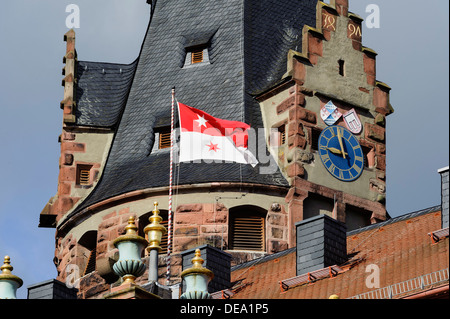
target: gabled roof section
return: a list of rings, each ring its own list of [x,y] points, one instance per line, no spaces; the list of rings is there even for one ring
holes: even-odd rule
[[[426,282],[423,287],[428,289],[436,286],[448,284],[449,253],[448,249],[449,243],[448,237],[434,244],[430,239],[428,233],[441,227],[441,215],[440,206],[433,207],[394,218],[386,222],[363,228],[357,231],[348,232],[347,240],[348,262],[332,269],[338,269],[337,274],[334,270],[331,275],[327,275],[327,268],[322,271],[325,275],[316,280],[311,276],[296,276],[296,256],[295,249],[291,249],[240,265],[236,266],[232,269],[231,279],[237,289],[231,287],[227,294],[216,293],[215,298],[223,296],[239,299],[326,299],[335,294],[342,299],[355,297],[381,288],[398,286],[397,284],[428,276],[428,274],[447,274],[447,277],[428,286]],[[367,272],[368,266],[373,267],[374,264],[380,271],[380,278],[379,287],[368,287],[366,281],[371,272]],[[402,298],[417,291],[406,291],[402,294],[392,294],[392,298]],[[283,281],[291,281],[298,278],[298,285],[282,286]]]
[[[76,120],[75,124],[80,126],[101,127],[111,128],[117,124],[121,113],[124,109],[134,74],[136,69],[137,61],[130,64],[120,64],[93,62],[77,61],[76,76],[77,81],[76,88],[76,106],[75,110]]]

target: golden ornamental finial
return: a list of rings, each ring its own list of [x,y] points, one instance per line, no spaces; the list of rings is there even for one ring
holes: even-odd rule
[[[181,277],[183,278],[190,275],[201,274],[205,275],[210,278],[211,281],[214,277],[214,273],[210,270],[202,265],[204,262],[203,258],[201,256],[201,250],[196,248],[195,252],[195,256],[192,260],[193,267],[186,269],[181,273]]]
[[[114,246],[118,243],[125,241],[130,241],[139,242],[146,245],[148,244],[147,240],[144,238],[138,235],[138,228],[135,223],[135,218],[134,216],[130,216],[128,220],[128,224],[125,228],[125,234],[121,236],[120,236],[113,241]]]
[[[196,249],[195,252],[195,256],[192,260],[193,268],[203,268],[202,264],[203,266],[204,261],[201,257],[201,253],[200,249]]]
[[[135,218],[134,216],[130,216],[128,220],[128,224],[125,228],[126,232],[126,234],[136,234],[138,229],[135,223]]]
[[[156,200],[154,203],[153,215],[149,218],[150,224],[144,228],[144,233],[146,233],[148,237],[149,245],[147,248],[148,252],[154,249],[160,251],[162,250],[160,246],[162,237],[167,231],[164,226],[160,224],[163,219],[159,214],[158,203]]]
[[[2,274],[11,274],[13,268],[10,263],[10,258],[9,256],[5,256],[4,259],[4,263],[0,268],[0,269],[2,272]]]
[[[154,204],[154,208],[152,212],[153,214],[149,219],[150,223],[154,225],[158,224],[162,221],[162,217],[159,215],[160,211],[159,212],[158,205],[159,205],[157,201],[155,201]]]
[[[11,272],[13,268],[10,263],[10,257],[5,255],[4,260],[4,264],[0,268],[1,271],[0,276],[0,300],[5,299],[17,299],[16,294],[17,289],[21,287],[23,283],[22,279],[12,274]]]

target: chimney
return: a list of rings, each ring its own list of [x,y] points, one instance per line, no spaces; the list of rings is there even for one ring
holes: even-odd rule
[[[28,287],[28,295],[27,299],[77,299],[77,294],[78,290],[73,287],[69,287],[65,284],[55,279],[51,279],[37,284],[34,284]]]
[[[297,232],[297,276],[334,265],[339,265],[347,261],[346,232],[346,225],[326,215],[320,215],[302,221],[295,224]]]
[[[438,170],[441,176],[441,201],[442,221],[442,229],[450,227],[449,226],[449,166],[446,167]]]
[[[63,70],[64,79],[62,81],[62,86],[64,86],[64,97],[60,104],[61,108],[63,111],[63,119],[64,123],[75,123],[76,119],[74,113],[75,115],[75,100],[76,102],[75,94],[76,90],[75,85],[76,80],[75,75],[77,56],[75,45],[75,33],[73,29],[70,29],[64,36],[64,40],[66,43],[66,54],[63,59],[63,63],[65,63]]]
[[[201,257],[204,261],[203,266],[214,273],[214,279],[209,283],[208,292],[211,293],[230,288],[231,284],[231,255],[217,248],[207,245],[202,245],[202,246],[182,252],[182,266],[184,270],[192,267],[192,260],[195,256],[196,249],[200,249]]]

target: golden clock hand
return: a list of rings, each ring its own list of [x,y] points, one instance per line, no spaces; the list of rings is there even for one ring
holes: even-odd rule
[[[342,135],[341,137],[339,126],[337,129],[339,143],[341,148],[343,157],[344,159],[346,158],[345,154],[342,140]]]
[[[348,155],[348,153],[344,152],[344,154],[341,150],[331,147],[332,148],[327,148],[327,151],[328,149],[331,153],[339,155]]]

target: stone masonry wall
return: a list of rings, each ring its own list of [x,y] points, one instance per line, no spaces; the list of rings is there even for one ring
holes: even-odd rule
[[[226,251],[233,256],[232,265],[242,263],[264,255],[268,253],[274,253],[288,248],[288,219],[285,207],[280,203],[273,203],[267,210],[265,229],[266,252],[248,252],[242,251],[236,252],[228,250],[229,237],[229,209],[222,203],[198,203],[194,204],[181,204],[175,210],[173,224],[173,250],[171,256],[171,283],[179,282],[182,269],[182,261],[181,252],[206,244]],[[134,215],[138,228],[143,229],[139,223],[149,223],[148,218],[139,219],[140,215],[127,207],[105,214],[98,225],[95,245],[96,249],[96,271],[82,276],[87,262],[87,251],[72,234],[57,239],[55,258],[58,274],[57,280],[74,284],[74,280],[79,279],[79,298],[98,298],[109,291],[110,287],[116,285],[119,278],[112,272],[112,266],[119,256],[118,251],[111,243],[124,232],[129,217]],[[166,284],[165,277],[167,267],[165,255],[159,255],[159,273],[160,283]],[[137,279],[138,285],[148,282],[148,269],[144,275]],[[143,251],[142,259],[148,264],[147,251]],[[138,234],[144,237],[146,234]]]

